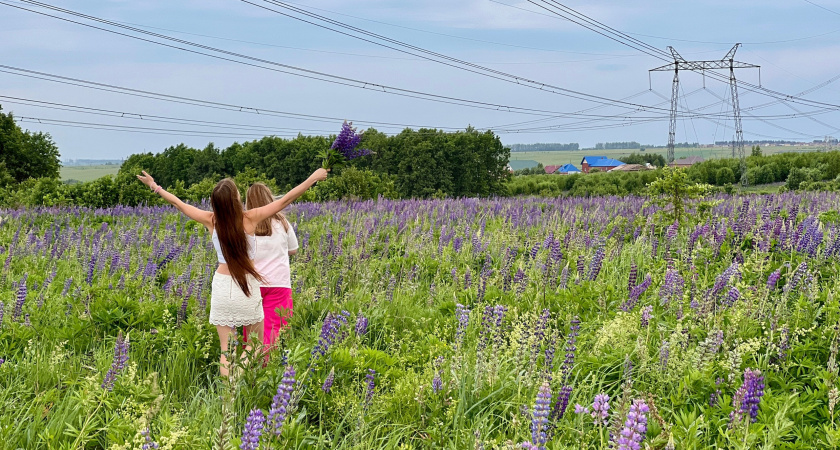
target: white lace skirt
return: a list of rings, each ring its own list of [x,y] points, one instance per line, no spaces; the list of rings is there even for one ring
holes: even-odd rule
[[[251,295],[247,296],[231,276],[216,272],[213,276],[209,320],[210,324],[221,326],[236,327],[255,324],[263,320],[264,316],[259,281],[251,275],[247,276],[248,284]]]

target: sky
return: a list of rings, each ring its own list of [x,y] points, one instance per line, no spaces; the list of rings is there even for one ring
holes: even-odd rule
[[[599,142],[636,141],[651,145],[666,145],[673,72],[648,72],[667,63],[550,13],[527,0],[296,0],[288,4],[380,35],[507,74],[600,98],[594,102],[529,87],[449,66],[324,29],[259,7],[264,6],[289,14],[289,10],[258,0],[184,0],[175,2],[140,0],[64,0],[61,8],[253,58],[211,53],[229,58],[225,60],[143,41],[16,8],[26,8],[94,26],[93,22],[15,0],[0,0],[0,67],[0,83],[0,105],[6,113],[12,111],[26,129],[51,133],[64,158],[119,159],[138,152],[158,152],[180,143],[202,149],[212,141],[218,148],[268,135],[335,134],[344,118],[393,135],[406,126],[463,129],[469,126],[496,131],[503,143],[576,142],[586,148]],[[672,45],[686,60],[720,60],[735,43],[742,43],[735,59],[762,67],[736,71],[737,79],[787,95],[809,91],[803,98],[812,101],[789,104],[743,88],[739,90],[745,140],[777,139],[807,141],[840,133],[840,79],[817,87],[840,74],[840,0],[732,0],[664,1],[575,0],[563,4],[660,50]],[[734,127],[728,83],[683,70],[680,74],[680,96],[676,140],[705,143],[732,139]],[[105,91],[21,75],[20,69],[230,106],[217,108]],[[390,93],[376,84],[448,98],[467,99],[478,108]],[[283,73],[310,74],[298,68],[370,83],[350,86]],[[145,35],[150,41],[173,43]]]

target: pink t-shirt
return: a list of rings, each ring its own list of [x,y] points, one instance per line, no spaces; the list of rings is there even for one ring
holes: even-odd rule
[[[290,224],[288,232],[284,230],[282,223],[274,219],[272,226],[272,236],[256,236],[256,249],[254,257],[254,266],[264,279],[263,287],[282,287],[291,288],[289,251],[297,250],[299,246],[294,230]]]

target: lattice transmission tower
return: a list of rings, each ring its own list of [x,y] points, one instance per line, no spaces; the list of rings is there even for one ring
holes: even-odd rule
[[[744,142],[736,79],[735,74],[735,69],[760,68],[760,66],[734,60],[734,55],[741,44],[735,44],[732,48],[721,60],[687,61],[674,48],[669,46],[668,49],[674,58],[674,62],[657,68],[651,69],[650,72],[674,72],[671,101],[668,149],[667,159],[669,164],[674,161],[674,153],[676,124],[678,111],[679,77],[680,70],[685,70],[703,73],[707,70],[729,70],[730,74],[729,80],[735,126],[735,136],[733,140],[732,157],[740,158],[741,184],[746,186],[748,182],[747,178]]]

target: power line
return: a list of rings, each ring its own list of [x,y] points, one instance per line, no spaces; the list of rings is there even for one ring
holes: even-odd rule
[[[838,12],[808,0],[803,0],[806,2],[812,5],[817,7],[834,14],[836,15],[840,15],[840,12]]]
[[[21,0],[26,3],[116,27],[189,46],[226,55],[221,56],[129,34],[18,6],[0,1],[1,4],[107,32],[192,53],[250,66],[330,83],[402,96],[481,109],[494,110],[533,115],[566,114],[562,112],[533,108],[529,108],[465,99],[457,97],[435,94],[356,79],[298,67],[250,56],[184,40],[124,25],[118,23],[31,0]],[[557,87],[557,93],[571,97],[596,102],[616,103],[614,100]],[[630,104],[624,107],[637,108],[647,108],[643,105]],[[249,61],[243,61],[233,58],[241,58]],[[265,64],[277,67],[268,67],[260,64]],[[543,90],[548,91],[545,84]]]
[[[709,44],[718,45],[731,45],[731,42],[707,41],[693,40],[659,36],[633,32],[624,32],[629,35],[645,37],[664,40],[691,43]],[[754,42],[743,42],[744,45],[762,45],[784,43],[794,42],[822,37],[840,32],[840,28],[832,31],[814,35],[783,40]],[[511,8],[550,18],[559,19],[558,17],[540,12],[495,0],[488,0],[488,1]],[[714,50],[705,53],[718,52]]]

